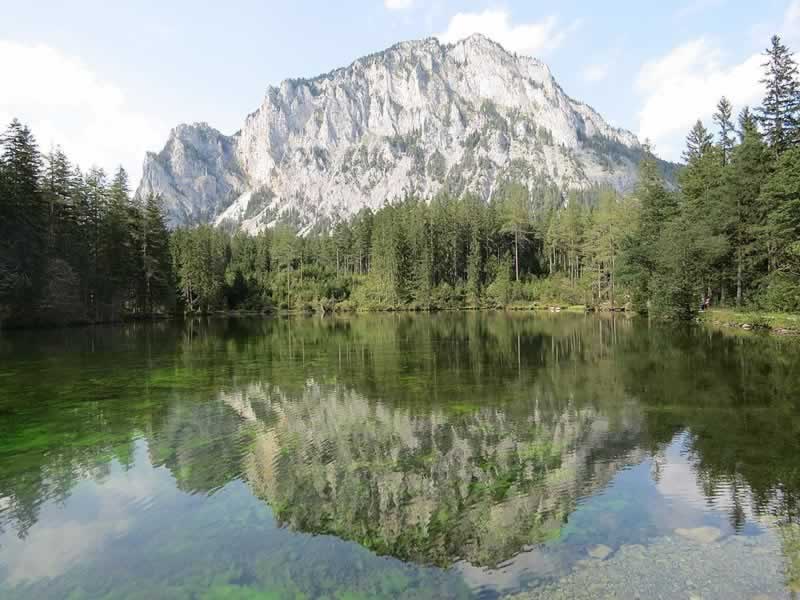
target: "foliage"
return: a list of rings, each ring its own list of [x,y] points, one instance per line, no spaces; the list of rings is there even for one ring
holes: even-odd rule
[[[65,154],[58,148],[43,158],[30,131],[15,120],[0,138],[2,153],[0,161],[0,323],[7,325],[56,324],[114,320],[125,317],[149,315],[169,310],[172,304],[172,278],[168,247],[169,237],[159,197],[136,199],[131,196],[126,172],[120,167],[110,184],[102,170],[92,169],[85,175],[71,165]]]

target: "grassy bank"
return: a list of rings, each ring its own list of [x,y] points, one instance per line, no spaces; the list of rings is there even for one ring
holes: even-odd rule
[[[699,319],[703,322],[729,327],[734,327],[749,330],[760,330],[780,334],[800,334],[800,314],[751,311],[739,311],[731,309],[711,309],[700,314]]]
[[[335,304],[330,312],[339,313],[353,312],[358,313],[389,312],[436,312],[459,311],[539,311],[584,313],[590,310],[584,305],[576,305],[564,302],[543,303],[539,302],[513,302],[503,305],[497,305],[483,304],[479,305],[465,304],[461,305],[457,304],[440,306],[425,306],[417,304],[404,304],[395,306],[379,305],[375,304],[364,306],[345,301]]]

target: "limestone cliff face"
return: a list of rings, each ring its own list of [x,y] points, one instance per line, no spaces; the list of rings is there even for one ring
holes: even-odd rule
[[[142,196],[152,192],[161,194],[164,199],[169,222],[173,225],[208,223],[224,210],[245,186],[247,180],[238,165],[236,136],[227,137],[205,124],[179,125],[172,132],[164,149],[158,154],[148,153],[145,158],[143,175],[138,192]]]
[[[160,154],[148,154],[139,193],[157,192],[164,195],[172,224],[212,221],[254,231],[285,221],[304,229],[325,225],[368,207],[375,209],[408,193],[429,197],[444,190],[456,195],[474,193],[488,200],[505,180],[528,184],[529,188],[556,186],[563,191],[607,184],[622,190],[632,187],[642,149],[634,134],[609,126],[592,108],[567,96],[541,60],[512,54],[484,36],[476,35],[447,46],[434,39],[401,43],[315,79],[288,80],[269,89],[261,106],[247,117],[241,131],[228,137],[203,124],[178,126]]]

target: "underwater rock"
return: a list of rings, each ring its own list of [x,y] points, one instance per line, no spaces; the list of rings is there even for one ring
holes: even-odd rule
[[[688,528],[676,528],[674,532],[682,537],[699,543],[706,544],[714,542],[718,540],[722,535],[720,528],[704,526],[706,527]]]
[[[589,549],[589,555],[593,558],[601,560],[605,560],[613,551],[610,547],[600,544],[593,547]]]

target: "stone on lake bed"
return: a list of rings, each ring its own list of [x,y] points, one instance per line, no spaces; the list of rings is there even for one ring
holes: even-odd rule
[[[613,551],[610,547],[602,544],[591,547],[589,550],[589,555],[593,558],[601,560],[605,560]]]
[[[689,528],[676,528],[674,532],[682,537],[699,543],[706,544],[714,542],[718,540],[722,535],[720,528],[706,526],[705,527]]]

